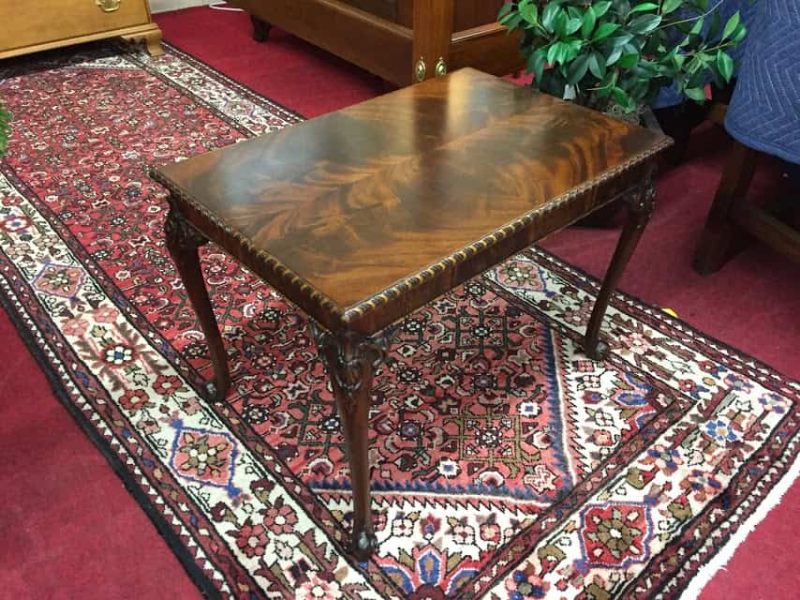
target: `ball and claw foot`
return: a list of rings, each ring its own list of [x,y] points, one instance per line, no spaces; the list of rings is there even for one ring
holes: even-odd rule
[[[222,402],[227,394],[227,386],[225,386],[220,390],[215,382],[216,381],[209,381],[204,384],[204,390],[206,399],[210,401],[217,401]]]
[[[594,343],[584,340],[584,352],[591,360],[600,361],[606,359],[610,351],[609,345],[602,341],[598,341]]]
[[[355,533],[351,543],[351,551],[353,556],[358,560],[362,562],[369,560],[378,547],[378,543],[377,538],[374,533],[370,531],[362,530],[361,532]]]

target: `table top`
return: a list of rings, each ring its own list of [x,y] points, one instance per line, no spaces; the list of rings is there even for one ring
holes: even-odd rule
[[[375,332],[544,236],[584,216],[645,177],[654,156],[671,144],[667,137],[470,69],[464,69],[273,133],[154,170],[153,176],[170,190],[177,207],[192,224],[331,330],[350,328],[367,333]]]

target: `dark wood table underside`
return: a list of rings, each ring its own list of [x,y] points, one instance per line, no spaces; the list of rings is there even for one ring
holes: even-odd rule
[[[170,190],[171,211],[166,224],[167,242],[207,338],[215,367],[214,393],[224,397],[230,383],[225,353],[200,269],[197,247],[211,240],[313,317],[313,330],[331,378],[350,454],[355,516],[353,550],[360,559],[370,555],[376,543],[371,524],[367,448],[370,381],[389,344],[388,327],[421,306],[517,252],[619,197],[628,203],[629,216],[591,318],[585,341],[586,354],[599,359],[605,350],[599,339],[600,325],[610,296],[653,210],[652,172],[655,157],[670,145],[670,138],[467,68],[271,134],[153,170],[152,176]]]

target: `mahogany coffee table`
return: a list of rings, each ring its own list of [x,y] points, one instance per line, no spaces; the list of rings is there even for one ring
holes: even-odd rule
[[[599,360],[607,349],[598,336],[609,298],[653,210],[652,175],[655,157],[672,143],[667,137],[472,70],[462,70],[248,141],[154,170],[151,175],[169,189],[171,209],[165,225],[167,242],[210,346],[216,378],[208,391],[223,399],[230,383],[225,351],[199,265],[198,247],[211,240],[310,315],[311,328],[331,379],[349,452],[354,508],[352,551],[359,560],[368,557],[377,545],[371,520],[368,436],[371,381],[389,346],[392,324],[427,303],[524,248],[614,200],[625,199],[630,213],[589,322],[583,349],[591,357]]]

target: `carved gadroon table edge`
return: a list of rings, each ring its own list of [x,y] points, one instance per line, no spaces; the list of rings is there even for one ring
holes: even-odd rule
[[[650,147],[594,178],[570,189],[545,204],[526,213],[462,248],[410,275],[399,280],[385,289],[351,306],[342,307],[310,284],[275,257],[255,246],[251,239],[226,223],[217,215],[195,200],[176,182],[155,167],[149,170],[150,177],[165,187],[170,192],[170,205],[173,210],[180,209],[180,204],[189,207],[226,238],[235,241],[238,246],[245,249],[260,261],[260,266],[275,275],[278,281],[272,283],[278,288],[285,286],[298,296],[292,299],[327,328],[333,330],[348,327],[371,335],[405,315],[400,315],[387,319],[376,327],[362,328],[361,322],[380,307],[387,304],[420,286],[444,270],[451,269],[466,261],[474,255],[488,250],[521,229],[533,225],[562,206],[582,196],[596,192],[605,184],[647,163],[672,145],[672,138],[664,137]],[[312,314],[298,299],[307,300],[307,305],[318,307],[325,314]],[[652,182],[653,169],[650,165],[642,178],[642,182]],[[609,197],[593,206],[592,212],[617,198]],[[626,189],[620,196],[626,198],[629,193]]]
[[[627,204],[628,216],[596,301],[583,342],[585,353],[592,359],[599,360],[605,357],[610,347],[600,339],[600,329],[608,304],[627,263],[634,251],[654,209],[653,158],[671,144],[671,139],[665,138],[645,151],[594,179],[570,190],[542,207],[535,209],[464,248],[356,305],[343,309],[272,256],[256,248],[252,242],[195,201],[175,182],[156,169],[151,169],[150,176],[168,189],[170,208],[165,224],[167,244],[198,317],[209,346],[215,373],[214,381],[207,384],[206,391],[214,399],[223,400],[231,383],[222,337],[214,315],[200,268],[198,248],[210,240],[217,241],[214,232],[205,233],[184,214],[185,207],[195,212],[223,238],[230,240],[258,257],[262,268],[275,277],[269,282],[310,314],[309,326],[329,375],[349,454],[354,513],[351,552],[359,560],[367,560],[377,547],[370,506],[369,415],[371,384],[375,372],[385,360],[398,321],[409,313],[396,318],[375,331],[360,331],[357,327],[363,316],[420,285],[441,271],[458,265],[477,253],[487,250],[520,229],[529,226],[559,206],[598,189],[603,182],[612,180],[637,167],[644,167],[640,181],[618,194]],[[611,197],[596,203],[594,210],[615,199]]]

